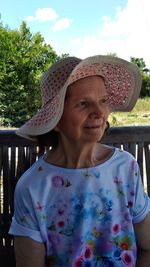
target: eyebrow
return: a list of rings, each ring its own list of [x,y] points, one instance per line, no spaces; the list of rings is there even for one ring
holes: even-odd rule
[[[84,97],[84,96],[79,99],[90,100],[91,100],[91,97]],[[100,99],[109,97],[108,96],[108,94],[104,94],[106,95],[102,95],[101,97],[98,98]]]
[[[87,101],[92,103],[96,100],[90,99],[92,98],[84,97],[84,96],[80,98],[76,98],[74,102],[75,105],[82,101]],[[98,97],[98,101],[105,99],[109,98],[108,97],[108,95],[105,95],[103,96],[99,98]]]
[[[90,100],[91,102],[91,97],[87,97],[83,95],[83,97],[82,95],[80,99],[76,99],[79,100]],[[68,92],[70,91],[66,92],[65,99],[65,101],[72,95]],[[102,95],[99,99],[108,98],[108,93],[104,93],[106,94]]]

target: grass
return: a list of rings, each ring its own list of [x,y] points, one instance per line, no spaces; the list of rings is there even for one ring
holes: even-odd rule
[[[131,112],[115,112],[110,115],[109,120],[111,126],[128,126],[135,125],[133,126],[140,125],[149,125],[150,123],[150,98],[146,97],[148,98],[138,99],[138,100],[134,108]]]

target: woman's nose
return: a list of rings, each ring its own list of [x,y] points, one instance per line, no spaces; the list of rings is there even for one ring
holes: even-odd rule
[[[94,106],[92,110],[91,115],[91,116],[95,118],[99,118],[104,112],[103,107],[101,105],[97,104],[95,105]]]

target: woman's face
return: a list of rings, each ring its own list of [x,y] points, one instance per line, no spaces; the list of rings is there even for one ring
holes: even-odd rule
[[[61,135],[62,139],[66,139],[74,144],[77,142],[85,143],[88,142],[94,143],[101,139],[105,130],[108,117],[109,113],[109,109],[107,103],[107,93],[103,79],[99,76],[91,76],[79,80],[75,82],[68,87],[64,108],[63,114],[56,128]]]

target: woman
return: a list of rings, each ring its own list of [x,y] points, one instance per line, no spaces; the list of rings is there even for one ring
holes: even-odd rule
[[[42,140],[42,143],[53,147],[37,161],[21,178],[16,186],[15,197],[15,211],[10,231],[15,237],[15,246],[17,267],[38,267],[51,266],[55,267],[102,266],[113,266],[117,267],[126,266],[149,266],[150,260],[150,202],[148,196],[144,193],[138,166],[134,158],[127,152],[101,144],[100,142],[108,126],[107,120],[111,111],[128,111],[132,109],[139,95],[141,84],[140,72],[136,66],[124,60],[108,56],[95,56],[83,60],[76,58],[67,58],[57,62],[43,75],[41,86],[42,100],[42,108],[37,114],[17,131],[18,134],[27,138]],[[139,250],[137,259],[137,246]]]

